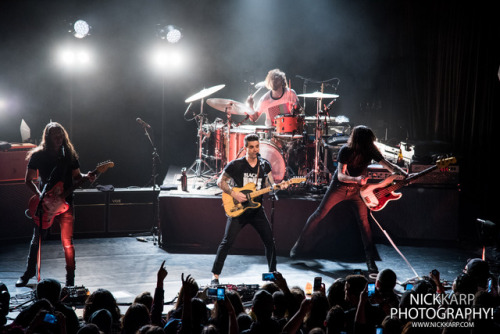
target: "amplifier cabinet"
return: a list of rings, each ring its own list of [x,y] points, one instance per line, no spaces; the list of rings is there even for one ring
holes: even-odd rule
[[[109,192],[109,209],[108,232],[141,232],[150,231],[154,225],[155,209],[154,204],[158,197],[159,192],[148,188],[139,188],[135,189],[123,188],[118,188],[113,192]]]
[[[0,151],[0,181],[24,181],[26,172],[27,163],[26,158],[28,151],[37,146],[30,144],[12,144],[9,150],[5,151]]]

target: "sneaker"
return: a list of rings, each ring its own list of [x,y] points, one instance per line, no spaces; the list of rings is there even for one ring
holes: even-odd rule
[[[210,284],[211,286],[215,286],[219,285],[219,281],[216,277],[215,279],[212,279]]]

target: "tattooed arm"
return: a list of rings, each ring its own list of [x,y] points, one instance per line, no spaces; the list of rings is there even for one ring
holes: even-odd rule
[[[245,202],[247,200],[246,195],[242,193],[234,190],[233,189],[228,183],[231,178],[226,172],[222,173],[217,182],[217,184],[221,190],[227,194],[231,195],[234,199],[241,203],[241,202]]]

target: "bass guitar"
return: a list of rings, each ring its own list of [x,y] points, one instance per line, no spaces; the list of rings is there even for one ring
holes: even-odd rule
[[[64,191],[64,183],[61,181],[57,182],[50,190],[46,192],[42,202],[43,211],[42,220],[42,229],[47,229],[52,225],[54,218],[58,215],[68,211],[69,205],[65,199],[73,190],[77,188],[87,180],[86,178],[82,178],[74,183],[71,187]],[[39,227],[40,224],[40,219],[36,213],[39,203],[39,199],[38,195],[33,195],[30,199],[28,205],[28,214]],[[94,171],[89,173],[96,176],[105,172],[110,168],[114,167],[114,162],[106,161],[97,165]]]
[[[401,179],[401,176],[395,174],[388,177],[384,180],[375,184],[367,184],[361,187],[360,192],[361,197],[369,209],[373,211],[380,211],[386,206],[389,201],[397,200],[402,197],[402,193],[394,193],[399,189],[413,182],[417,179],[425,175],[438,168],[442,169],[447,167],[451,164],[455,164],[457,160],[453,157],[442,159],[437,161],[435,165],[409,177]]]
[[[256,185],[253,183],[249,183],[243,187],[239,188],[236,187],[232,188],[236,191],[242,192],[246,195],[247,199],[245,202],[240,203],[234,199],[231,195],[222,192],[222,200],[225,212],[228,217],[234,218],[239,216],[247,210],[250,209],[256,209],[260,207],[261,203],[253,201],[253,199],[275,189],[271,187],[264,188],[260,190],[256,190]],[[279,188],[287,183],[287,185],[300,183],[306,181],[306,178],[302,177],[295,177],[287,181],[283,181],[275,186]]]

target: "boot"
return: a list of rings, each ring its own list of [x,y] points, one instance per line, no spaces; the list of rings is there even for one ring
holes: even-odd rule
[[[75,285],[74,281],[75,277],[74,271],[69,271],[71,272],[67,272],[66,277],[66,282],[65,286],[73,286]]]
[[[31,278],[35,276],[34,274],[32,275],[31,275],[26,272],[16,281],[15,286],[18,287],[23,287],[27,285],[30,279]]]
[[[366,262],[369,274],[370,273],[378,273],[379,271],[374,259],[372,257],[368,257],[366,260]]]

